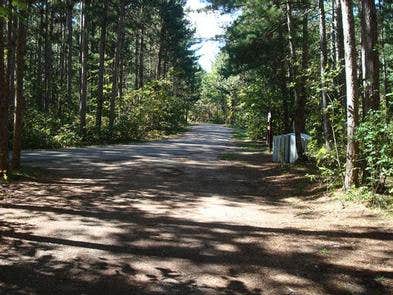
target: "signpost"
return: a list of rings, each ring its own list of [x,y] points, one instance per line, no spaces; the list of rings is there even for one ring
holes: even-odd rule
[[[272,121],[272,115],[271,111],[269,111],[268,116],[268,122],[267,139],[267,144],[269,147],[269,151],[272,152],[273,142],[273,138]]]

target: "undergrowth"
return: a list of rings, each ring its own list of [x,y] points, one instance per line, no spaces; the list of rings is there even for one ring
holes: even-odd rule
[[[357,188],[353,188],[345,192],[341,191],[336,193],[335,196],[340,199],[347,202],[352,202],[364,204],[368,207],[372,208],[387,214],[393,217],[393,196],[386,194],[380,194],[370,191],[370,189],[366,187],[361,187]]]

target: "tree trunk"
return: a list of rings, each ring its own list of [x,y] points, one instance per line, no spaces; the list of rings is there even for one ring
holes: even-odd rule
[[[139,61],[139,69],[138,74],[139,76],[138,81],[139,79],[139,84],[138,88],[142,88],[144,85],[144,52],[145,48],[144,41],[144,30],[143,23],[140,32],[140,38]]]
[[[88,25],[87,14],[88,0],[82,0],[81,5],[80,33],[80,61],[81,65],[80,80],[80,96],[79,105],[80,127],[80,131],[83,137],[86,135],[86,119],[87,97],[87,81],[88,59]]]
[[[40,19],[38,43],[37,54],[37,73],[36,78],[37,86],[36,99],[37,105],[42,112],[45,108],[44,95],[43,89],[44,91],[43,74],[44,69],[43,56],[45,45],[44,47],[45,41],[45,2],[42,2],[40,6]]]
[[[370,109],[378,109],[380,104],[379,87],[379,60],[378,47],[377,14],[374,0],[361,0],[362,14],[361,28],[362,34],[362,76],[364,92],[363,95],[363,117],[368,113]]]
[[[103,94],[104,79],[105,65],[105,58],[106,38],[107,16],[107,3],[108,2],[104,1],[103,8],[103,13],[101,23],[101,34],[100,38],[99,57],[99,65],[97,98],[96,124],[96,128],[98,133],[102,132],[101,131],[102,117],[103,103],[104,99]]]
[[[11,0],[9,2],[9,10],[14,13],[9,17],[8,24],[8,30],[7,59],[7,72],[8,90],[9,102],[12,108],[14,103],[15,93],[15,64],[16,32],[15,34],[17,22],[16,13],[13,9]]]
[[[337,24],[336,17],[337,19],[336,10],[336,0],[331,0],[331,13],[332,17],[331,24],[331,35],[332,53],[332,58],[334,66],[336,67],[337,62],[335,52],[336,54],[336,22]]]
[[[352,9],[352,0],[341,0],[342,10],[343,31],[344,41],[345,63],[346,88],[347,98],[347,136],[346,167],[344,187],[346,190],[358,184],[358,170],[357,166],[358,154],[358,144],[354,137],[356,129],[358,125],[358,100],[357,77],[357,65],[355,36],[354,21]]]
[[[296,79],[297,72],[295,67],[296,61],[296,53],[294,43],[293,29],[292,10],[292,5],[288,0],[286,14],[287,12],[287,20],[288,36],[290,56],[289,75],[289,80],[295,83],[293,90],[293,94],[295,106],[294,121],[294,129],[295,133],[296,145],[297,152],[299,159],[302,159],[304,153],[302,144],[301,139],[302,125],[302,121],[304,121],[304,97],[298,93],[298,88],[300,88],[297,82],[297,77]],[[303,21],[306,22],[307,15]],[[302,116],[302,109],[303,111],[303,119]],[[307,24],[308,21],[303,24]]]
[[[74,5],[73,0],[68,0],[67,3],[67,92],[67,104],[70,111],[72,107],[72,58],[73,52],[72,48],[73,44],[73,36],[72,38],[73,32],[72,20],[73,18],[73,7]]]
[[[326,86],[325,79],[326,81],[326,73],[328,54],[327,50],[326,27],[325,11],[324,4],[324,0],[318,0],[319,12],[319,20],[320,42],[320,66],[321,84],[320,82],[321,90],[321,104],[322,108],[323,130],[326,148],[327,147],[330,151],[331,147],[331,127],[328,116],[327,111],[328,103],[327,99]]]
[[[386,109],[388,120],[390,120],[391,112],[391,107],[389,104],[389,97],[388,95],[391,91],[389,87],[388,76],[387,69],[387,65],[385,47],[385,28],[382,28],[381,33],[381,58],[382,58],[381,62],[383,77],[383,92],[384,102]]]
[[[338,86],[337,94],[339,99],[342,103],[343,107],[347,106],[346,105],[345,90],[345,75],[344,52],[343,30],[342,21],[342,15],[341,4],[340,0],[335,0],[335,25],[334,23],[335,31],[335,51],[336,69],[340,69],[338,75],[335,80],[335,82]]]
[[[134,85],[134,89],[138,89],[139,85],[139,47],[139,29],[136,29],[135,40],[135,49],[134,66],[135,80]]]
[[[16,63],[16,97],[15,101],[14,124],[13,140],[12,159],[12,169],[19,169],[20,167],[21,150],[22,132],[22,126],[23,112],[25,104],[23,85],[25,64],[26,44],[26,34],[27,28],[26,24],[27,18],[27,11],[23,10],[19,21],[18,30],[17,42]]]
[[[124,18],[125,4],[125,0],[121,0],[119,10],[119,18],[117,26],[117,41],[113,68],[112,81],[112,90],[110,102],[109,124],[109,128],[110,136],[112,136],[115,119],[115,111],[116,99],[118,95],[119,70],[120,60],[123,48],[124,34]]]
[[[282,121],[284,128],[284,133],[290,133],[291,129],[289,115],[289,106],[288,97],[289,93],[287,85],[287,73],[289,72],[288,68],[288,64],[286,61],[286,51],[284,47],[280,52],[280,63],[276,65],[279,70],[278,77],[279,84],[282,100]],[[284,45],[286,41],[284,35],[284,29],[280,26],[278,29],[279,39]]]
[[[50,41],[50,31],[49,16],[50,12],[48,0],[44,1],[44,21],[43,25],[44,31],[44,62],[43,69],[44,67],[43,74],[43,101],[44,111],[47,112],[49,111],[49,107],[50,101],[49,96],[49,92],[50,66],[49,62],[50,56],[50,49],[49,47],[51,46]]]
[[[8,110],[9,106],[8,87],[5,68],[5,45],[4,30],[5,26],[3,17],[0,17],[0,86],[2,90],[0,93],[0,176],[8,170]],[[0,0],[0,8],[5,10],[4,4],[4,0]]]
[[[160,79],[162,75],[162,62],[164,47],[165,38],[166,34],[165,29],[165,25],[162,19],[162,23],[160,31],[160,38],[158,54],[156,72],[156,79]]]
[[[309,15],[308,8],[308,2],[307,0],[303,2],[306,10],[303,15],[302,30],[302,59],[301,63],[302,69],[302,74],[300,84],[299,93],[299,97],[297,114],[299,118],[298,126],[298,130],[301,134],[305,132],[305,107],[307,94],[306,85],[307,79],[306,72],[308,68],[309,60],[309,34],[308,21]]]
[[[67,23],[67,17],[63,15],[62,11],[61,18],[60,32],[61,36],[61,48],[58,54],[59,54],[58,60],[59,64],[59,86],[55,85],[57,89],[55,89],[54,94],[56,96],[57,108],[57,113],[60,119],[64,119],[63,112],[66,101],[63,101],[67,98],[62,95],[59,95],[59,92],[63,92],[64,88],[64,83],[66,80],[66,65],[67,43],[67,29],[66,31]]]

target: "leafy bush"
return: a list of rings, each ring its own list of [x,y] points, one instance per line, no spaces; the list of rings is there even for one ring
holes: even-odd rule
[[[173,85],[171,81],[167,79],[148,82],[142,89],[130,91],[126,94],[123,99],[118,105],[118,115],[116,123],[116,132],[119,138],[127,139],[130,138],[137,139],[145,137],[150,131],[161,131],[166,133],[170,133],[179,129],[186,124],[186,112],[187,106],[184,98],[175,95],[173,89]]]
[[[226,119],[226,115],[222,107],[220,104],[205,98],[202,98],[196,102],[193,106],[191,110],[191,120],[195,122],[208,122],[217,124],[221,124],[225,123]]]
[[[336,153],[335,150],[328,150],[325,146],[321,146],[316,138],[312,137],[307,146],[307,153],[308,157],[314,161],[320,173],[319,178],[330,188],[334,188],[342,185],[344,172],[345,168],[344,165],[345,163],[341,162]]]
[[[314,118],[312,118],[314,123],[310,125],[309,135],[312,137],[307,146],[307,155],[310,160],[313,160],[319,171],[319,178],[330,188],[336,188],[342,186],[344,178],[346,154],[346,134],[345,121],[346,115],[339,100],[332,101],[327,110],[327,114],[331,125],[331,130],[332,140],[330,150],[326,146],[322,134],[323,134],[320,115]],[[314,103],[319,107],[317,103],[320,99],[319,97],[313,97]]]
[[[367,206],[374,208],[380,209],[393,214],[393,196],[378,194],[370,191],[368,187],[360,187],[358,188],[353,188],[344,193],[339,196],[346,201],[356,202],[365,204]]]
[[[178,84],[176,86],[171,78],[148,82],[142,89],[128,91],[122,99],[117,101],[116,110],[116,119],[111,134],[109,128],[109,122],[106,111],[102,119],[102,127],[100,135],[95,125],[95,114],[87,114],[86,121],[86,136],[83,138],[80,133],[78,120],[78,116],[67,118],[60,118],[52,113],[43,113],[32,108],[28,109],[25,118],[23,132],[23,148],[57,148],[100,143],[105,142],[113,142],[117,143],[124,142],[137,141],[155,136],[159,136],[179,131],[186,123],[187,100],[185,96],[176,95],[175,88],[180,93],[184,93]]]
[[[387,122],[386,115],[381,111],[374,111],[369,113],[365,120],[360,125],[357,131],[356,137],[360,144],[361,156],[361,160],[364,165],[365,174],[363,178],[368,186],[369,186],[376,192],[384,189],[387,177],[393,176],[393,122]]]
[[[57,148],[61,147],[54,137],[57,134],[55,130],[59,130],[61,125],[60,121],[40,112],[33,110],[29,110],[25,116],[23,130],[22,140],[23,140],[22,144],[24,148]]]

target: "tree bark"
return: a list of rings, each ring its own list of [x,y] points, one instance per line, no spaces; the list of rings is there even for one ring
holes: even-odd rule
[[[338,86],[337,94],[339,99],[342,103],[343,107],[346,107],[345,88],[345,75],[344,50],[343,32],[342,19],[342,13],[341,4],[340,0],[335,0],[335,25],[334,23],[335,31],[335,51],[336,69],[339,69],[339,72],[335,80],[335,82]]]
[[[8,30],[7,35],[8,33],[7,54],[7,74],[8,90],[9,102],[12,109],[14,103],[15,93],[15,64],[16,32],[16,27],[17,23],[16,12],[12,13],[13,9],[11,0],[10,0],[8,4],[11,14],[8,20]]]
[[[73,32],[72,20],[73,18],[73,9],[74,5],[73,0],[68,0],[67,3],[67,91],[66,89],[67,95],[67,101],[68,109],[71,110],[72,106],[72,66],[73,46],[73,36],[72,38]]]
[[[43,69],[44,67],[43,74],[43,103],[44,111],[47,112],[49,111],[50,98],[49,95],[50,72],[50,53],[51,49],[50,38],[50,16],[49,18],[50,10],[48,0],[44,1],[44,21],[43,25],[44,29],[44,62]]]
[[[44,91],[43,74],[44,68],[43,57],[45,40],[44,36],[45,28],[45,2],[40,3],[40,18],[39,33],[37,51],[37,62],[36,85],[37,89],[36,96],[36,102],[38,107],[42,112],[45,108],[44,95],[43,89]]]
[[[117,41],[113,68],[112,81],[112,90],[110,102],[109,125],[109,129],[110,135],[112,137],[115,120],[115,112],[116,100],[118,96],[119,71],[119,66],[123,47],[124,35],[124,18],[125,4],[125,0],[121,0],[119,8],[119,18],[117,26]]]
[[[18,169],[20,168],[22,133],[22,124],[24,105],[25,107],[24,90],[23,91],[24,83],[23,84],[24,77],[25,64],[26,46],[26,40],[27,28],[26,23],[28,14],[25,10],[21,12],[21,17],[19,21],[18,28],[17,44],[16,61],[16,95],[15,102],[14,123],[13,140],[12,159],[12,163],[11,165],[12,169]]]
[[[102,117],[103,103],[104,99],[103,94],[104,79],[105,65],[105,53],[106,43],[107,11],[107,3],[108,2],[104,1],[103,8],[103,12],[101,23],[101,34],[100,38],[99,57],[99,67],[97,93],[97,100],[96,123],[96,128],[98,133],[102,132],[101,131]]]
[[[139,47],[139,29],[136,29],[135,38],[135,49],[134,66],[134,70],[135,78],[134,85],[134,89],[138,89],[139,85]]]
[[[162,23],[160,31],[160,38],[158,54],[157,62],[156,75],[156,79],[160,79],[162,75],[162,62],[164,47],[165,38],[166,34],[164,21],[162,19]]]
[[[341,0],[342,9],[343,31],[344,41],[345,63],[346,88],[347,98],[347,140],[346,163],[346,168],[344,186],[345,189],[349,189],[354,185],[358,185],[358,170],[357,166],[358,154],[358,144],[354,137],[358,123],[358,100],[357,77],[357,65],[354,22],[352,7],[352,0]]]
[[[81,65],[80,76],[80,96],[79,105],[80,127],[80,132],[84,137],[86,134],[86,119],[87,97],[87,82],[88,60],[88,31],[87,8],[90,0],[82,0],[81,5],[80,33],[80,61]]]
[[[6,77],[5,60],[5,44],[4,31],[5,27],[4,18],[0,17],[0,86],[2,90],[0,93],[0,177],[8,170],[8,110],[9,106],[8,87],[8,82]],[[0,8],[4,8],[4,0],[0,0]]]
[[[321,98],[322,113],[323,125],[323,130],[326,148],[327,147],[330,151],[331,147],[331,124],[330,124],[327,112],[328,103],[326,89],[326,82],[325,84],[326,77],[326,73],[328,54],[327,50],[326,27],[325,11],[324,4],[324,0],[318,0],[319,12],[319,20],[320,42],[320,70],[321,82],[320,84],[321,88],[320,92]]]
[[[336,54],[336,23],[337,25],[336,17],[337,19],[336,10],[336,0],[331,0],[331,13],[332,17],[331,24],[331,31],[332,57],[333,63],[336,68],[336,66],[337,62],[335,52]]]
[[[144,85],[144,52],[145,48],[144,39],[144,26],[143,23],[140,32],[140,39],[139,46],[140,44],[139,53],[139,68],[138,72],[139,78],[138,76],[139,83],[138,88],[142,88]]]
[[[288,36],[290,56],[289,75],[290,81],[296,83],[292,91],[294,99],[295,106],[294,121],[294,128],[296,143],[296,148],[298,156],[300,160],[303,158],[304,153],[301,139],[302,127],[304,120],[304,97],[302,97],[302,94],[298,93],[298,88],[300,88],[296,77],[297,71],[294,65],[296,64],[296,53],[295,49],[293,31],[292,8],[291,2],[288,1],[286,13],[287,13],[287,22]],[[305,16],[303,25],[307,25],[308,21],[308,16]]]
[[[363,117],[372,109],[375,110],[379,108],[380,101],[379,88],[379,60],[378,47],[377,14],[374,0],[361,0],[362,14],[361,20],[362,40],[362,76],[364,93],[363,94]]]

